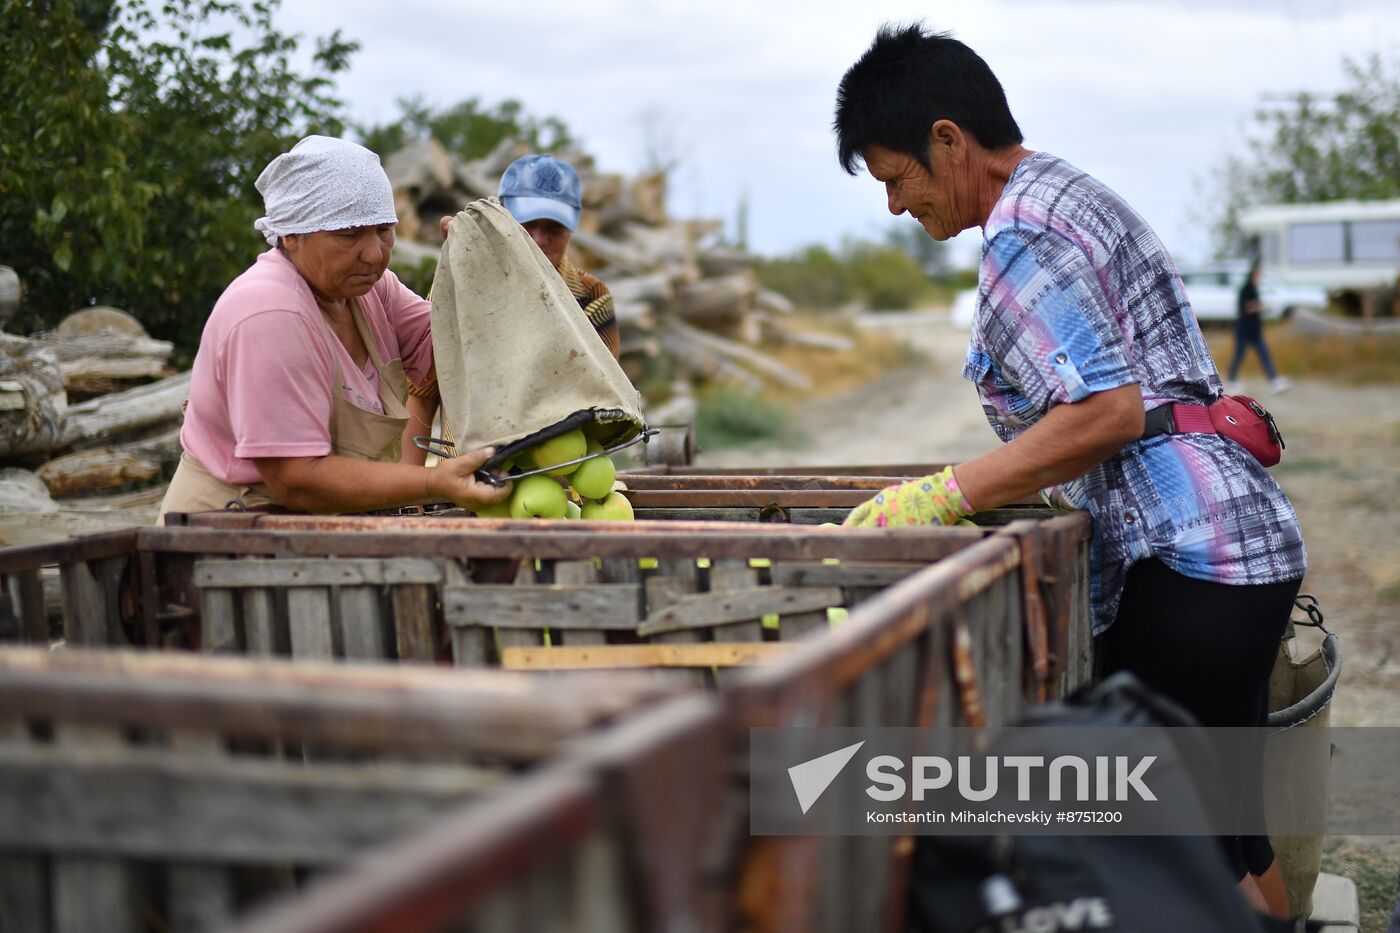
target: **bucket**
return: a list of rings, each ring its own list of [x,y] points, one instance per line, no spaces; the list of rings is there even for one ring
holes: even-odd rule
[[[1309,617],[1290,621],[1271,676],[1268,724],[1271,738],[1286,731],[1307,729],[1317,734],[1303,759],[1291,755],[1287,768],[1279,764],[1276,744],[1266,739],[1265,766],[1268,777],[1265,804],[1266,816],[1275,813],[1312,813],[1320,830],[1315,834],[1296,836],[1271,836],[1271,841],[1289,897],[1290,912],[1297,917],[1312,915],[1312,894],[1320,871],[1327,803],[1327,775],[1331,751],[1326,729],[1330,719],[1330,706],[1341,672],[1342,663],[1338,636],[1324,629],[1322,613],[1315,597],[1301,593],[1295,604]],[[1324,635],[1320,647],[1303,655],[1296,637],[1296,626],[1318,628]]]

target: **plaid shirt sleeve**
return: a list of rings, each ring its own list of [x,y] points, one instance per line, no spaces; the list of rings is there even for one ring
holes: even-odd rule
[[[1074,243],[1052,232],[1035,232],[1013,227],[996,234],[984,253],[987,302],[981,333],[986,353],[998,362],[1003,380],[1016,388],[1029,411],[1042,414],[1055,404],[1078,402],[1092,394],[1137,382],[1121,325],[1085,255]]]

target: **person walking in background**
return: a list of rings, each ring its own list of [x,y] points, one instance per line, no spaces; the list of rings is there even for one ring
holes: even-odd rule
[[[1249,274],[1238,295],[1234,353],[1228,372],[1229,391],[1234,394],[1242,389],[1237,379],[1239,367],[1249,346],[1253,346],[1258,354],[1262,367],[1274,392],[1283,392],[1291,388],[1291,382],[1276,373],[1263,336],[1262,305],[1259,290],[1261,267],[1257,259],[1252,265]]]

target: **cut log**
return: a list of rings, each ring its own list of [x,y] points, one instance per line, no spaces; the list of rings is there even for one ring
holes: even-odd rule
[[[131,388],[136,384],[173,375],[167,361],[173,349],[173,343],[109,330],[100,332],[75,332],[66,335],[57,331],[37,336],[35,342],[53,353],[59,364],[59,370],[70,398],[83,399]]]
[[[687,319],[737,321],[749,311],[757,288],[752,273],[745,272],[732,275],[681,284],[676,288],[676,306],[679,313]]]
[[[682,367],[700,379],[721,382],[733,383],[755,392],[763,390],[762,380],[718,353],[693,342],[685,335],[674,328],[676,322],[672,321],[658,333],[658,339],[663,351],[670,356]]]
[[[493,150],[485,156],[475,161],[476,168],[482,173],[499,177],[513,161],[529,153],[529,147],[512,136],[501,140]]]
[[[645,254],[634,247],[619,243],[600,235],[581,230],[575,233],[570,246],[590,255],[607,266],[628,274],[640,275],[650,273],[654,271]]]
[[[499,190],[500,173],[485,170],[479,161],[467,162],[453,156],[452,161],[455,183],[463,189],[473,198],[496,197]],[[442,187],[453,187],[449,184]]]
[[[53,332],[64,337],[90,336],[113,333],[145,338],[149,336],[143,325],[132,315],[125,311],[111,306],[100,305],[80,309],[68,315],[59,323]]]
[[[768,289],[760,288],[755,296],[754,303],[755,308],[774,313],[785,315],[793,313],[795,308],[791,300],[779,293]]]
[[[732,274],[755,267],[760,258],[745,250],[728,247],[711,247],[699,252],[697,259],[701,270],[706,277]]]
[[[700,271],[696,257],[696,251],[688,226],[682,224],[654,227],[631,223],[623,227],[620,236],[620,242],[638,251],[649,265],[667,267],[675,270],[675,274],[687,279],[699,279]]]
[[[708,333],[679,321],[670,321],[667,325],[668,330],[691,344],[700,347],[757,371],[764,376],[787,388],[807,391],[813,388],[811,380],[804,374],[751,347]]]
[[[100,448],[67,455],[44,464],[37,472],[53,496],[68,496],[97,493],[134,483],[150,482],[161,475],[162,465],[160,458],[137,452],[129,452],[114,448]]]
[[[631,185],[632,199],[635,215],[644,222],[656,226],[661,226],[667,223],[666,195],[667,191],[667,173],[663,171],[643,174],[635,179]]]
[[[598,206],[602,229],[611,229],[627,223],[638,222],[655,227],[665,226],[668,222],[666,202],[667,181],[665,172],[654,172],[641,175],[629,181],[624,181],[617,196]]]
[[[57,361],[51,351],[25,338],[0,333],[0,456],[43,452],[54,448],[63,433],[67,399]]]
[[[22,294],[22,287],[17,273],[11,267],[0,265],[0,329],[9,320],[18,309]]]
[[[96,448],[80,451],[51,460],[36,471],[54,497],[97,493],[133,483],[147,482],[156,478],[179,459],[181,449],[178,427],[154,438],[125,445]]]
[[[600,173],[592,176],[582,186],[582,201],[584,209],[605,214],[620,201],[625,183],[623,176],[613,173]],[[598,222],[601,226],[601,216]]]
[[[655,325],[655,318],[652,306],[644,303],[631,301],[619,301],[615,299],[614,304],[614,311],[619,327],[640,331],[650,331]]]
[[[57,447],[61,448],[101,439],[109,439],[125,433],[179,419],[185,402],[188,398],[191,374],[186,372],[157,382],[124,392],[104,396],[70,407]]]
[[[125,390],[144,383],[174,375],[174,370],[161,361],[152,359],[119,359],[85,358],[60,364],[60,371],[64,379],[65,389],[72,400],[80,401]]]
[[[669,276],[662,273],[618,278],[605,282],[617,303],[630,302],[641,303],[657,306],[666,304],[674,299],[674,290]]]
[[[384,170],[389,179],[393,189],[415,189],[420,195],[428,193],[432,188],[447,188],[452,186],[454,178],[452,158],[436,139],[414,140],[384,160]]]
[[[838,334],[810,332],[798,330],[762,312],[755,312],[753,317],[760,322],[764,339],[783,344],[839,352],[848,352],[854,349],[855,342],[849,338]]]
[[[37,344],[50,350],[60,364],[92,358],[156,360],[163,363],[168,359],[173,349],[173,343],[147,337],[107,330],[98,332],[72,333],[66,334],[60,331],[36,335],[34,339]]]

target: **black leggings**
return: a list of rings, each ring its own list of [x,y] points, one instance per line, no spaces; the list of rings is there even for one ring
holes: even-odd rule
[[[1269,680],[1301,580],[1280,583],[1238,586],[1198,580],[1176,573],[1156,558],[1139,562],[1130,569],[1114,624],[1098,638],[1099,661],[1103,676],[1127,669],[1149,686],[1182,706],[1205,727],[1261,727],[1267,724]],[[1234,837],[1221,839],[1237,880],[1247,871],[1261,875],[1274,858],[1266,837]],[[1249,790],[1250,804],[1262,807],[1262,785]]]

